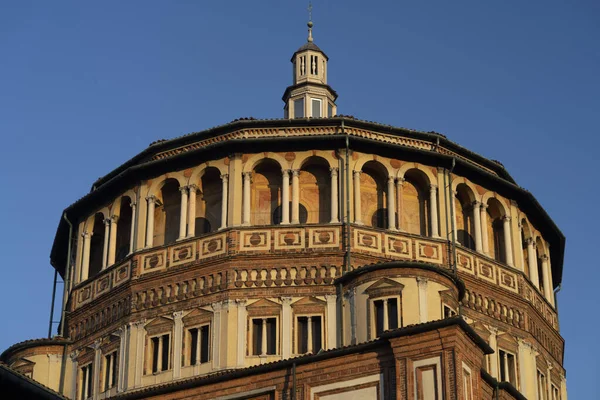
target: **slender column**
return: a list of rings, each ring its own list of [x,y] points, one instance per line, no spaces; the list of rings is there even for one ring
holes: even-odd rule
[[[220,369],[221,359],[220,349],[221,345],[221,340],[224,340],[226,346],[226,338],[222,338],[221,320],[222,312],[224,306],[222,302],[216,302],[211,304],[214,314],[213,321],[215,326],[211,326],[213,332],[212,363],[213,369]]]
[[[543,276],[542,277],[544,285],[544,291],[545,291],[544,295],[548,301],[552,304],[552,289],[550,280],[549,257],[545,254],[541,256],[542,262],[542,272]]]
[[[267,354],[267,319],[263,317],[262,322],[262,326],[261,355],[264,356]]]
[[[77,360],[78,354],[79,356],[79,351],[74,351],[69,354],[72,366],[71,381],[71,394],[70,398],[74,399],[78,399],[79,397],[77,393],[77,379],[79,367]]]
[[[119,217],[118,215],[113,215],[110,219],[110,234],[109,238],[108,259],[108,265],[112,265],[115,263],[116,255],[117,228],[117,224]]]
[[[498,329],[492,326],[488,326],[488,330],[490,331],[489,341],[489,345],[494,351],[494,353],[489,355],[490,359],[490,375],[495,378],[499,380],[498,367],[498,356],[497,337]]]
[[[91,237],[93,234],[86,231],[82,233],[83,247],[83,256],[81,270],[81,281],[84,281],[88,279],[89,270],[90,252],[90,247]]]
[[[403,229],[402,224],[401,224],[403,208],[403,202],[402,187],[404,182],[404,178],[398,178],[396,182],[397,202],[396,201],[397,211],[397,227],[401,232]]]
[[[527,395],[527,377],[526,370],[527,372],[526,364],[528,348],[529,346],[523,339],[517,338],[518,345],[518,349],[519,375],[520,392]]]
[[[535,287],[539,289],[539,280],[537,264],[537,256],[533,238],[529,238],[526,240],[528,252],[528,258],[530,278]]]
[[[488,205],[483,203],[482,202],[480,211],[481,217],[482,240],[482,249],[484,254],[488,256],[490,255],[489,243],[488,230],[487,226],[488,224],[488,216],[487,211]]]
[[[157,362],[157,372],[161,372],[162,370],[162,364],[163,344],[163,337],[162,335],[158,337],[158,341]]]
[[[327,336],[327,343],[322,347],[325,349],[334,349],[337,345],[336,337],[337,327],[336,303],[337,299],[337,295],[325,295],[326,303],[327,305],[325,318],[327,329],[326,328]]]
[[[183,324],[182,320],[183,316],[183,311],[177,311],[173,313],[174,326],[173,349],[173,378],[178,378],[181,374],[181,359],[182,351],[183,343],[182,345],[183,331]]]
[[[312,321],[312,317],[308,315],[307,320],[307,352],[312,354],[313,350],[313,342]]]
[[[392,230],[396,230],[396,216],[395,218],[396,211],[394,189],[394,177],[390,176],[387,183],[387,203],[388,225],[388,229]]]
[[[133,253],[135,248],[135,232],[137,228],[136,223],[136,209],[137,205],[134,201],[132,204],[131,202],[132,216],[129,243],[129,254]]]
[[[251,182],[252,172],[244,172],[243,175],[243,225],[250,225],[250,202]]]
[[[155,209],[156,201],[157,200],[155,196],[147,196],[146,199],[148,203],[147,212],[147,216],[146,239],[146,248],[153,247],[154,225],[154,213]]]
[[[508,361],[508,357],[505,352],[505,354],[502,361],[503,361],[504,368],[505,374],[505,381],[510,382],[509,366]],[[512,382],[512,383],[516,385],[516,382]]]
[[[144,354],[145,331],[144,327],[146,321],[143,319],[132,323],[131,327],[134,327],[135,336],[134,340],[135,342],[135,353],[134,358],[135,362],[134,381],[133,387],[137,387],[141,386],[141,379],[144,372],[144,359],[149,360],[150,345],[146,346],[146,354]],[[148,371],[151,371],[151,366],[152,365],[148,366]],[[134,337],[132,333],[130,337]]]
[[[87,393],[88,395],[89,380],[88,376],[90,372],[91,372],[89,367],[87,367],[83,369],[82,373],[82,377],[83,381],[82,382],[83,386],[83,390],[84,396],[83,394],[83,399],[87,399],[88,398]]]
[[[221,225],[219,229],[225,229],[227,226],[227,220],[228,200],[227,202],[228,196],[228,186],[229,174],[221,174],[222,184],[222,193],[221,216]]]
[[[282,208],[281,206],[282,214],[281,223],[282,225],[289,224],[290,220],[289,199],[289,174],[290,170],[284,169],[282,172]]]
[[[183,240],[186,236],[187,219],[188,201],[188,187],[184,186],[179,188],[181,193],[180,214],[180,220],[179,235],[178,240]]]
[[[547,384],[546,391],[547,395],[546,398],[551,399],[552,394],[551,379],[551,371],[553,368],[553,366],[551,362],[547,361],[546,380],[546,386]]]
[[[97,399],[97,393],[100,386],[100,375],[101,355],[100,340],[96,340],[92,346],[91,346],[94,350],[94,360],[91,373],[92,373],[92,398]]]
[[[299,170],[292,170],[292,224],[300,224],[299,215],[299,197],[300,193],[299,184]]]
[[[387,298],[383,300],[383,331],[385,331],[389,330],[389,324],[388,305],[388,300]]]
[[[474,225],[475,243],[476,251],[480,253],[482,252],[482,240],[481,236],[482,228],[480,217],[480,203],[476,201],[473,204],[473,213]]]
[[[338,168],[330,168],[331,176],[331,207],[330,205],[331,213],[331,218],[330,223],[339,223],[338,208]]]
[[[202,336],[202,330],[197,328],[196,343],[195,361],[195,365],[199,365],[200,363],[201,355],[200,348],[201,350]]]
[[[114,352],[112,355],[108,357],[108,385],[106,386],[113,387],[109,385],[111,385],[113,378],[113,366],[115,361],[115,357]]]
[[[456,217],[456,207],[455,207],[457,192],[456,190],[452,190],[452,194],[450,204],[452,208],[451,212],[452,218],[452,234],[454,242],[458,241],[457,229],[458,229]]]
[[[245,364],[246,346],[246,335],[247,313],[246,305],[247,301],[244,299],[236,299],[237,306],[238,310],[237,333],[237,366],[242,368]]]
[[[519,234],[517,236],[517,243],[518,247],[517,252],[519,256],[520,260],[521,270],[525,272],[525,262],[523,248],[522,233],[523,226],[521,222],[519,222],[518,226],[519,230]]]
[[[510,222],[511,218],[508,216],[504,216],[503,220],[504,240],[504,246],[506,262],[508,266],[514,266],[513,258],[512,243],[512,238],[510,226]]]
[[[362,171],[354,171],[354,196],[355,214],[354,218],[356,224],[363,224],[362,219],[361,201],[360,178]]]
[[[291,335],[292,337],[291,327],[293,326],[291,305],[292,299],[291,297],[281,297],[282,305],[282,333],[281,337],[282,345],[282,359],[290,358],[291,354]]]
[[[439,230],[438,212],[437,207],[438,209],[437,192],[437,185],[431,183],[430,188],[430,209],[431,231],[431,236],[435,238],[439,237]]]
[[[420,323],[428,322],[427,290],[427,285],[428,279],[421,277],[417,277],[418,294],[419,306],[419,313]]]
[[[124,325],[117,330],[117,334],[120,340],[119,347],[119,355],[117,367],[118,372],[117,381],[117,392],[120,392],[124,390],[125,372],[127,368],[126,363],[126,345],[128,332],[127,325]]]
[[[188,238],[195,236],[195,230],[196,208],[196,200],[198,187],[195,185],[189,185],[189,198],[188,203],[189,203],[187,235]]]
[[[104,221],[105,226],[104,235],[103,250],[102,269],[106,268],[108,264],[108,250],[110,237],[111,219],[107,217]]]

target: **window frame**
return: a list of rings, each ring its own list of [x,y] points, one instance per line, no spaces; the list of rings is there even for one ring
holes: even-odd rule
[[[107,392],[114,388],[118,385],[118,350],[116,349],[111,351],[110,351],[103,355],[102,382],[102,393]],[[109,367],[108,358],[112,356],[113,357],[112,366],[112,383],[107,383],[109,380],[111,371],[106,370]],[[110,384],[110,386],[106,385]]]
[[[79,375],[78,382],[80,386],[78,392],[78,400],[86,400],[94,397],[93,378],[94,370],[93,361],[89,361],[83,365],[79,366]],[[88,393],[84,393],[85,389],[85,380],[89,381],[88,382]],[[89,370],[86,377],[84,370]]]
[[[509,371],[503,371],[506,379],[503,381],[511,383],[515,388],[518,388],[518,368],[517,355],[511,351],[507,350],[503,347],[498,347],[498,356],[497,358],[498,362],[498,366],[499,382],[502,378],[502,373],[505,364],[502,358],[501,351],[507,358],[507,363],[511,364],[507,356],[512,356],[512,365],[514,377],[514,383],[511,379],[510,374],[510,364],[509,367]]]
[[[313,118],[323,118],[323,100],[319,98],[314,97],[310,97],[310,117]],[[318,100],[319,104],[319,116],[317,117],[314,116],[313,102]]]
[[[159,333],[152,335],[147,335],[147,345],[150,347],[148,352],[150,359],[148,360],[149,364],[147,367],[145,375],[157,375],[162,373],[173,369],[172,361],[173,343],[173,335],[171,331]],[[157,337],[159,341],[163,336],[168,336],[169,340],[169,344],[167,368],[163,370],[161,365],[159,370],[158,359],[157,362],[157,369],[158,370],[154,371],[154,348],[153,339]],[[164,351],[164,342],[163,344],[163,353]],[[161,356],[161,361],[165,362],[164,361]]]
[[[196,324],[185,328],[184,334],[185,336],[186,352],[183,354],[184,366],[190,367],[191,366],[199,366],[210,363],[214,357],[211,357],[211,350],[213,349],[213,345],[212,341],[213,337],[213,331],[211,322],[207,320],[207,322]],[[191,331],[195,329],[199,332],[201,328],[206,326],[208,327],[208,339],[207,360],[204,362],[198,362],[198,360],[192,364],[192,348],[193,350],[192,341],[193,337]],[[200,361],[202,358],[201,343],[196,344],[200,346]]]
[[[310,354],[308,353],[299,353],[299,323],[298,319],[308,317],[321,317],[321,327],[320,331],[321,339],[321,349],[313,349],[312,354],[315,354],[322,349],[326,349],[325,338],[325,319],[323,313],[299,313],[294,315],[294,354],[299,355]],[[313,336],[314,338],[314,331]]]
[[[247,320],[247,357],[260,357],[277,356],[281,355],[280,343],[281,339],[280,316],[275,314],[271,314],[266,316],[249,316]],[[263,356],[261,348],[261,354],[253,354],[253,320],[275,319],[275,354],[271,354],[265,353]]]
[[[545,374],[541,371],[538,369],[536,369],[537,373],[536,374],[536,386],[538,394],[538,400],[548,400],[547,385],[547,378]]]
[[[374,338],[380,337],[377,333],[377,318],[375,304],[376,301],[382,301],[388,299],[396,299],[397,317],[398,326],[395,328],[390,328],[388,325],[388,330],[401,328],[403,327],[402,314],[402,300],[400,294],[392,294],[388,295],[383,295],[375,297],[369,299],[370,305],[369,303],[371,317],[370,319],[371,327],[370,331],[371,333],[371,337]],[[389,315],[388,320],[389,322]]]

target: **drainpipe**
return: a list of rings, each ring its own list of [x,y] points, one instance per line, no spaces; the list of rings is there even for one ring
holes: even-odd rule
[[[49,322],[48,333],[48,339],[52,338],[51,337],[53,319],[54,315],[54,311],[55,299],[56,292],[57,278],[58,272],[55,268],[55,271],[53,281],[53,286],[52,295],[51,306]]]
[[[562,287],[562,283],[559,283],[558,287],[554,290],[554,301],[555,309],[557,316],[557,330],[560,331],[560,320],[558,314],[558,298],[557,296],[560,291],[561,291]]]
[[[296,363],[294,362],[292,366],[292,397],[291,395],[292,400],[296,400]]]
[[[350,181],[350,173],[349,150],[349,136],[347,133],[345,136],[345,146],[346,144],[345,153],[345,158],[346,198],[346,241],[345,245],[346,249],[345,260],[345,272],[349,272],[351,265],[351,249],[350,226],[350,191],[349,187]],[[342,120],[341,127],[343,136],[345,133],[344,124],[344,120]]]
[[[448,182],[449,182],[447,190],[448,195],[450,212],[450,216],[452,231],[451,240],[452,260],[451,269],[456,277],[457,275],[458,277],[456,259],[457,261],[456,238],[457,238],[455,222],[455,215],[454,217],[455,210],[453,206],[452,179],[452,173],[456,165],[456,161],[454,157],[452,159],[451,169],[448,172]],[[462,303],[458,302],[458,315],[461,316],[462,314],[462,309],[461,304]]]
[[[69,233],[67,255],[67,260],[65,270],[65,279],[63,287],[63,297],[61,315],[61,321],[59,335],[64,338],[65,322],[66,305],[68,300],[68,295],[70,284],[71,260],[72,238],[73,225],[69,220],[66,213],[64,213],[63,218],[69,226]]]

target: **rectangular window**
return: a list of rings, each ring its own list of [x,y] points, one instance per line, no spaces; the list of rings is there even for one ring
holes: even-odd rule
[[[551,385],[552,395],[552,400],[560,400],[560,392],[558,388],[558,387],[553,384]]]
[[[375,332],[377,337],[381,335],[384,331],[399,328],[399,317],[398,298],[387,298],[373,301],[375,320]]]
[[[104,383],[104,391],[108,391],[116,385],[117,373],[117,353],[116,351],[106,355],[104,359],[104,375],[103,379]]]
[[[463,368],[463,385],[464,399],[467,400],[473,400],[472,379],[470,370]]]
[[[301,99],[294,100],[294,118],[304,118],[304,98],[299,98]]]
[[[451,308],[445,304],[443,304],[443,318],[448,318],[452,317],[456,315],[456,312]]]
[[[320,118],[322,114],[321,113],[321,100],[319,99],[313,99],[315,98],[311,99],[312,117],[315,118]]]
[[[333,107],[331,103],[328,103],[328,112],[327,116],[329,117],[333,117]]]
[[[547,386],[546,379],[545,375],[538,370],[537,371],[538,395],[538,399],[541,400],[548,400],[547,393]]]
[[[277,329],[276,318],[257,318],[252,320],[252,355],[272,355],[277,354]]]
[[[158,336],[151,338],[152,369],[152,373],[158,373],[162,371],[168,370],[170,367],[170,334],[163,334],[165,335]]]
[[[90,363],[80,368],[80,399],[83,400],[91,398],[93,393],[92,388],[93,388],[92,383],[93,374],[92,363]]]
[[[205,363],[210,360],[210,351],[209,347],[210,339],[210,327],[208,324],[199,327],[188,329],[189,341],[187,360],[189,360],[189,365],[195,365]]]
[[[299,316],[297,319],[297,354],[316,353],[322,348],[322,323],[321,316]]]
[[[513,386],[517,387],[516,376],[516,359],[514,355],[504,350],[499,349],[499,362],[500,380],[503,381],[510,382]]]

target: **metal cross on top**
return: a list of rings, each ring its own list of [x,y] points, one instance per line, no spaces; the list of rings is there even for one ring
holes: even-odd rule
[[[309,0],[309,4],[307,9],[309,14],[309,21],[312,21],[312,2],[310,1]]]

